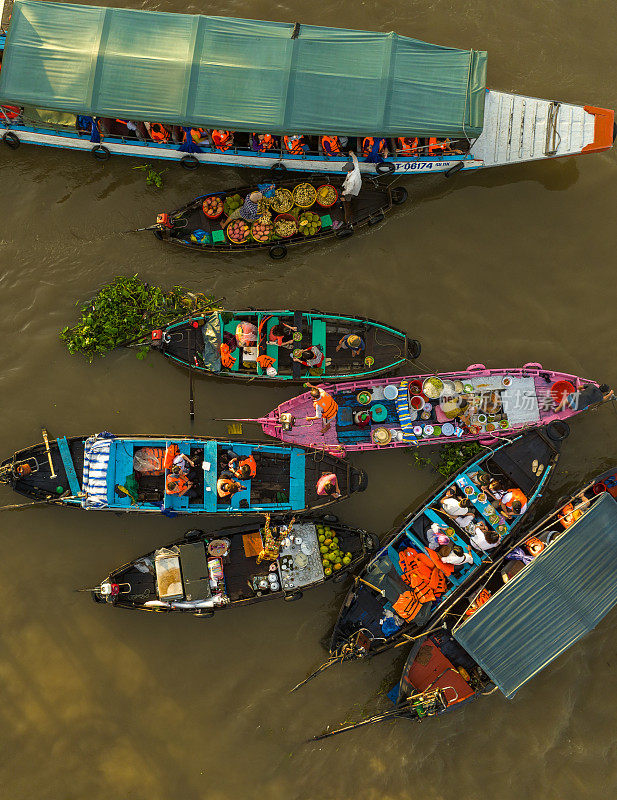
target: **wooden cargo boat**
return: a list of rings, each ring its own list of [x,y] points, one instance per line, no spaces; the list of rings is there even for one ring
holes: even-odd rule
[[[277,190],[279,195],[262,200],[263,216],[254,223],[238,220],[235,225],[242,226],[243,236],[234,236],[235,229],[225,225],[229,213],[261,186],[242,187],[199,196],[184,206],[171,212],[158,215],[157,223],[151,227],[157,237],[164,241],[201,253],[237,253],[267,250],[271,258],[278,260],[286,256],[288,248],[332,238],[348,238],[359,228],[379,224],[394,204],[402,204],[407,199],[407,191],[402,187],[387,188],[373,183],[361,189],[359,195],[345,202],[341,199],[343,179],[334,177],[326,182],[323,177],[308,177],[303,179],[277,180],[272,183],[270,191]],[[297,187],[311,187],[309,196],[302,206],[295,205],[293,200]],[[283,235],[276,230],[279,222],[291,226],[291,235]],[[278,204],[279,212],[272,204]],[[320,192],[328,195],[322,198]]]
[[[106,432],[89,437],[61,437],[50,442],[44,433],[44,442],[19,451],[0,465],[0,480],[30,500],[93,510],[175,514],[226,514],[231,515],[270,512],[302,511],[327,505],[366,487],[366,475],[349,464],[329,456],[294,447],[273,447],[259,443],[222,441],[206,437],[117,436]],[[254,458],[255,469],[253,477],[239,480],[243,488],[229,497],[220,497],[217,483],[228,469],[229,450],[241,460]],[[183,455],[191,487],[183,493],[173,491],[172,458]],[[336,474],[340,497],[318,494],[317,484],[324,472]]]
[[[322,518],[308,517],[293,521],[288,518],[266,523],[269,533],[275,538],[277,545],[269,558],[258,559],[266,543],[265,527],[257,523],[207,532],[191,529],[184,537],[144,555],[114,570],[92,593],[93,599],[121,608],[161,612],[180,612],[202,617],[213,616],[216,611],[278,598],[290,601],[300,599],[305,591],[328,581],[340,582],[364,563],[367,557],[379,547],[379,540],[374,534],[344,525],[331,515]],[[322,541],[331,542],[345,555],[339,562],[329,562],[321,557]]]
[[[408,338],[402,331],[370,319],[311,311],[274,310],[246,310],[214,312],[208,316],[194,316],[170,325],[164,330],[153,331],[149,344],[171,361],[199,373],[240,380],[262,381],[297,382],[313,378],[317,372],[332,381],[361,377],[394,371],[408,361],[419,357],[422,347],[417,340]],[[314,346],[324,358],[319,368],[306,366],[297,357],[297,352]],[[356,354],[349,349],[337,349],[341,340],[350,335],[358,335],[365,347]],[[284,346],[272,340],[280,324],[289,326]],[[246,344],[244,333],[247,322],[257,337]],[[221,344],[225,344],[233,363],[225,357],[227,367],[221,360]]]
[[[493,442],[531,428],[547,427],[549,436],[559,438],[559,428],[553,424],[563,421],[613,396],[609,387],[574,375],[544,369],[540,363],[527,363],[520,369],[490,369],[481,364],[472,365],[465,371],[351,382],[320,386],[337,404],[336,412],[327,430],[320,420],[308,419],[315,416],[315,406],[310,391],[282,403],[267,416],[256,420],[267,434],[288,443],[321,448],[333,454],[360,451],[474,440]]]
[[[81,150],[103,160],[115,154],[179,162],[189,170],[203,164],[341,174],[349,170],[349,151],[356,151],[366,174],[391,173],[411,175],[465,171],[607,150],[614,141],[614,111],[595,106],[557,102],[486,88],[487,53],[432,45],[392,33],[350,31],[324,27],[45,2],[16,0],[10,20],[6,12],[3,21],[9,31],[0,81],[0,100],[5,104],[0,123],[0,135],[10,148],[24,143]],[[285,136],[304,135],[303,145],[285,145]],[[264,151],[255,138],[259,132],[273,137]],[[342,146],[329,152],[323,137],[335,137]],[[217,147],[213,130],[227,137]],[[158,126],[156,137],[145,124]]]

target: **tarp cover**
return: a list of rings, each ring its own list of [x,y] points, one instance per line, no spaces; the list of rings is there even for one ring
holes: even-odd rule
[[[512,697],[520,687],[570,646],[595,627],[617,601],[617,573],[615,569],[615,554],[617,550],[617,503],[605,493],[582,518],[557,539],[454,632],[455,638],[491,678],[507,697]]]
[[[392,33],[368,32],[302,25],[298,37],[292,40],[293,24],[21,0],[15,0],[0,77],[0,98],[3,102],[90,115],[235,130],[309,134],[479,136],[483,123],[487,53],[436,46]]]

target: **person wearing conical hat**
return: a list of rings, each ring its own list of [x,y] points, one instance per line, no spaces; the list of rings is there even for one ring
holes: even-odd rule
[[[359,335],[353,334],[348,334],[341,338],[336,348],[337,353],[340,349],[347,350],[351,350],[352,356],[356,356],[365,350],[365,343]]]

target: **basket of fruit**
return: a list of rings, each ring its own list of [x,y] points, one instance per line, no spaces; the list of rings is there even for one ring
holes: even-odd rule
[[[236,193],[227,197],[224,202],[224,212],[227,217],[236,210],[241,207],[243,203],[243,199],[240,195]]]
[[[316,194],[316,200],[317,204],[324,208],[328,208],[334,205],[338,199],[338,191],[332,184],[326,184],[318,187]]]
[[[251,235],[254,240],[260,243],[268,242],[273,232],[272,224],[262,219],[260,219],[253,223],[251,227]]]
[[[352,552],[344,552],[334,529],[326,525],[318,524],[316,528],[318,536],[319,549],[322,560],[322,564],[326,578],[349,567],[353,560]]]
[[[203,212],[206,217],[213,219],[217,218],[222,215],[224,208],[223,199],[219,196],[214,195],[204,199],[202,206]]]
[[[243,220],[239,219],[231,222],[226,228],[226,234],[231,243],[238,244],[242,244],[246,242],[250,233],[250,229],[248,224]]]
[[[280,187],[275,190],[275,195],[270,200],[270,206],[277,214],[286,213],[291,209],[294,203],[292,193],[288,190]]]
[[[321,219],[317,213],[310,211],[305,211],[299,215],[298,221],[299,223],[299,230],[305,237],[313,236],[321,229]]]
[[[315,188],[309,183],[305,182],[296,186],[293,191],[293,199],[295,204],[299,207],[304,209],[308,208],[315,203],[317,193]]]
[[[298,233],[298,224],[295,218],[289,214],[279,214],[274,221],[274,230],[277,236],[284,238],[290,238]]]

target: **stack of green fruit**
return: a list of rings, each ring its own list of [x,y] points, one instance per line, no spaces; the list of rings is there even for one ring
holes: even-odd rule
[[[228,216],[243,205],[243,200],[241,196],[236,193],[236,194],[229,196],[225,199],[224,206],[224,214]]]
[[[326,525],[318,524],[316,527],[324,571],[326,577],[347,567],[351,562],[353,557],[350,552],[344,553],[339,546],[339,541],[333,529]]]
[[[300,232],[305,236],[313,236],[321,229],[321,218],[315,212],[309,211],[305,211],[299,215],[299,224]]]

